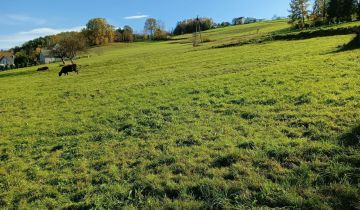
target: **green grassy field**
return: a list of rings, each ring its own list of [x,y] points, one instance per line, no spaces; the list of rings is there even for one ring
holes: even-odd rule
[[[359,177],[360,171],[359,139],[360,133],[360,50],[337,52],[338,47],[349,42],[355,35],[335,36],[294,41],[277,41],[229,48],[211,49],[216,45],[244,39],[287,28],[286,22],[279,21],[225,28],[206,32],[204,36],[213,41],[195,49],[187,40],[189,36],[166,42],[122,44],[115,44],[90,50],[91,57],[78,60],[78,64],[82,65],[80,73],[58,78],[59,65],[55,64],[50,65],[51,71],[38,73],[35,67],[19,70],[0,72],[0,208],[9,209],[137,209],[239,209],[262,208],[307,209],[359,209],[360,191]]]

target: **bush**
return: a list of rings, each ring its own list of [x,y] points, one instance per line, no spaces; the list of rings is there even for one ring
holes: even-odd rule
[[[169,38],[167,32],[164,31],[160,29],[156,29],[154,35],[154,40],[161,41],[165,40],[169,40]]]

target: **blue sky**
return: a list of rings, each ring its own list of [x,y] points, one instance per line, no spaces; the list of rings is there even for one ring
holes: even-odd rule
[[[57,1],[41,0],[12,0],[2,4],[0,16],[0,49],[6,49],[13,47],[31,39],[41,36],[48,35],[70,30],[79,30],[86,24],[89,19],[96,17],[103,17],[107,19],[109,23],[117,27],[128,25],[132,26],[137,32],[141,32],[146,18],[151,17],[158,19],[165,23],[166,29],[171,30],[179,20],[195,17],[198,15],[204,17],[211,17],[215,22],[230,21],[235,17],[243,16],[269,19],[275,14],[279,16],[288,16],[288,7],[290,0],[104,0],[100,1],[82,0],[61,0]]]

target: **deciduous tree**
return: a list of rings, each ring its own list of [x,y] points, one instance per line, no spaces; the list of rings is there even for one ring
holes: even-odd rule
[[[329,1],[330,0],[315,0],[313,8],[312,17],[314,21],[325,21],[327,17],[327,9]]]
[[[153,40],[155,30],[158,28],[157,20],[153,18],[148,18],[145,23],[144,29],[145,33],[149,35],[151,40],[152,38]]]
[[[115,39],[115,41],[120,42],[133,42],[134,40],[134,36],[133,29],[129,26],[125,26],[122,28],[118,28],[120,29],[116,30]]]
[[[290,5],[290,11],[289,9],[290,15],[289,14],[290,21],[291,23],[303,29],[305,26],[305,21],[308,15],[309,0],[291,0]]]
[[[199,22],[201,30],[204,31],[213,28],[213,27],[215,24],[211,18],[198,18],[200,19],[195,18],[193,19],[189,19],[178,22],[173,32],[174,35],[180,35],[190,33],[194,33],[196,30],[196,26]]]
[[[64,60],[65,58],[69,58],[70,59],[72,63],[74,63],[73,61],[76,57],[78,53],[78,52],[83,51],[86,49],[86,41],[84,36],[82,33],[74,32],[68,32],[58,35],[60,38],[58,42],[52,49],[52,54],[57,57],[61,58],[63,63],[65,64]]]
[[[106,19],[102,18],[95,18],[93,19],[92,19],[87,23],[86,28],[83,32],[87,38],[90,45],[101,45],[113,42],[115,33],[114,32],[114,27],[107,22]]]

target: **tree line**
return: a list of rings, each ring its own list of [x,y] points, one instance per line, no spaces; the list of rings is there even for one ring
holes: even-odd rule
[[[215,24],[211,18],[196,18],[192,19],[188,19],[181,21],[178,22],[173,32],[174,35],[180,35],[190,33],[194,33],[196,29],[196,25],[200,25],[201,30],[205,31],[206,30],[210,30],[208,29],[214,28]],[[224,26],[227,26],[227,23],[224,23]]]
[[[205,17],[200,17],[202,18],[197,18],[187,19],[180,21],[177,23],[175,28],[172,33],[172,35],[180,35],[197,32],[196,31],[196,25],[199,25],[202,31],[205,31],[211,29],[227,27],[233,25],[237,25],[253,23],[261,21],[263,21],[262,19],[258,19],[250,17],[243,17],[233,18],[232,23],[228,22],[215,23],[211,18]]]
[[[102,18],[95,18],[88,21],[85,28],[79,32],[66,32],[54,35],[37,38],[29,41],[19,47],[15,47],[11,49],[15,56],[15,66],[18,68],[40,64],[40,56],[44,49],[49,52],[49,56],[61,59],[64,64],[66,59],[68,59],[72,62],[76,58],[78,53],[85,50],[90,47],[103,45],[114,42],[130,42],[148,40],[167,40],[170,34],[165,31],[165,26],[161,21],[151,18],[147,19],[144,26],[144,34],[136,34],[132,28],[127,25],[121,28],[116,28],[108,23],[106,19]]]
[[[15,55],[15,61],[16,67],[24,67],[30,65],[37,65],[40,61],[40,56],[44,49],[50,50],[50,55],[60,59],[65,63],[65,59],[69,59],[72,63],[77,56],[78,52],[83,51],[90,47],[102,45],[114,42],[129,42],[149,40],[167,40],[172,35],[180,35],[195,32],[198,24],[203,31],[215,28],[226,27],[232,25],[251,23],[259,21],[258,19],[241,17],[232,19],[232,23],[228,22],[224,22],[217,24],[210,18],[204,17],[179,21],[176,25],[175,29],[170,33],[165,31],[165,27],[162,21],[153,18],[149,18],[145,21],[143,33],[134,33],[134,30],[129,26],[125,26],[121,28],[116,28],[110,24],[103,18],[96,18],[89,20],[84,29],[79,32],[68,32],[55,35],[37,38],[27,42],[19,47],[15,47],[11,50]],[[314,0],[310,6],[310,0],[291,0],[289,14],[289,22],[297,28],[303,29],[312,26],[317,26],[327,24],[337,23],[355,20],[360,20],[360,0]]]
[[[360,0],[314,0],[311,11],[309,9],[311,5],[309,0],[291,0],[290,5],[289,15],[290,23],[294,25],[297,28],[303,29],[310,26],[317,26],[327,24],[346,22],[356,20],[360,20]]]
[[[150,17],[145,21],[143,33],[135,33],[131,26],[126,25],[121,28],[116,28],[112,25],[108,23],[106,19],[102,18],[94,18],[88,21],[85,28],[79,32],[66,32],[54,35],[37,38],[29,41],[19,47],[15,47],[11,49],[15,56],[15,62],[16,68],[41,64],[40,63],[41,54],[46,51],[47,56],[60,59],[65,65],[65,60],[70,60],[73,64],[73,60],[77,57],[79,52],[84,51],[90,47],[104,45],[114,42],[131,42],[148,40],[152,40],[156,41],[169,39],[173,35],[179,35],[183,34],[194,33],[196,29],[196,25],[200,25],[201,30],[204,31],[215,28],[226,27],[232,25],[251,23],[258,20],[254,18],[234,18],[232,23],[224,22],[217,24],[210,18],[204,17],[189,19],[178,22],[175,28],[172,32],[167,32],[163,22]]]

